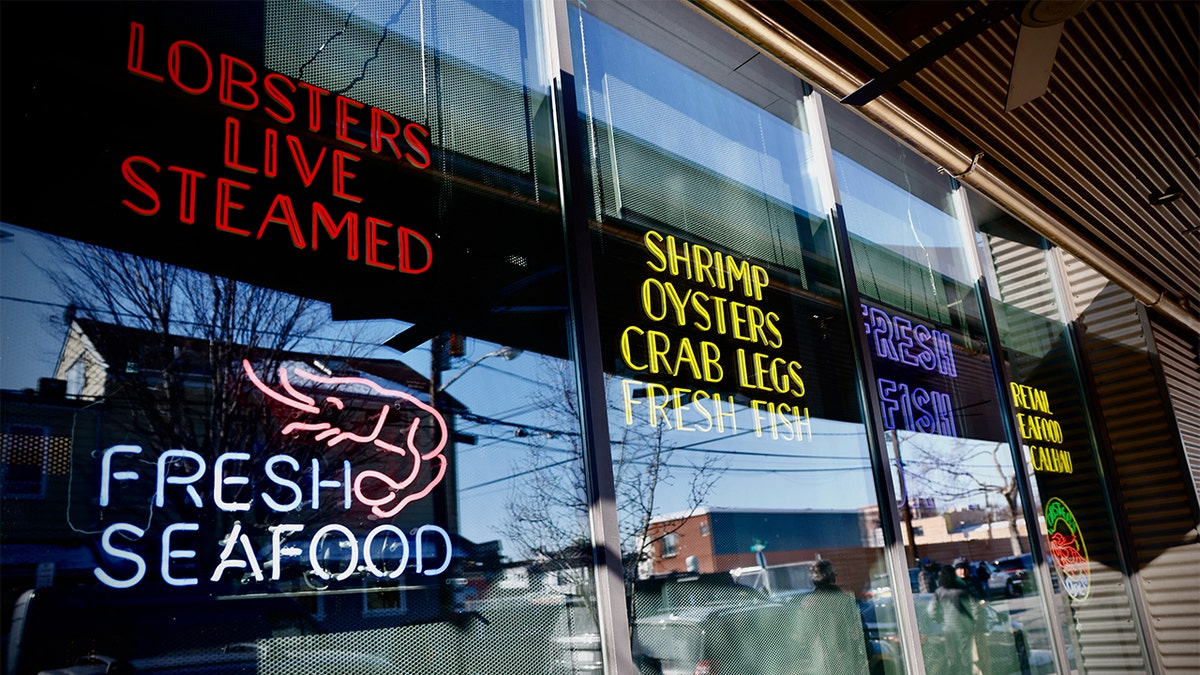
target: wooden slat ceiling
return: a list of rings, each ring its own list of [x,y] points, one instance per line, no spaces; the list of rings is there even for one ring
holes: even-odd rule
[[[940,57],[879,98],[887,107],[899,109],[936,137],[965,150],[968,158],[980,152],[979,167],[1003,178],[1050,219],[1077,236],[1067,242],[1048,228],[1030,224],[1071,251],[1091,246],[1123,272],[1113,280],[1144,291],[1136,294],[1152,304],[1158,296],[1166,314],[1195,331],[1200,318],[1200,1],[1117,2],[1100,0],[1066,22],[1046,94],[1008,113],[1003,110],[1020,23],[1012,14]],[[758,18],[782,39],[745,38],[777,53],[765,42],[798,44],[819,55],[825,69],[806,73],[794,57],[774,54],[833,97],[840,99],[988,3],[982,2],[750,2],[746,0],[691,0],[723,24],[729,8]],[[1153,204],[1149,195],[1176,187],[1183,196],[1167,204]]]

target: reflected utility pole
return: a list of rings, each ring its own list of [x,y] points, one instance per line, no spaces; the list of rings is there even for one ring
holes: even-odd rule
[[[913,524],[911,500],[908,493],[904,465],[901,454],[898,430],[891,429],[892,442],[898,470],[899,489],[903,503],[902,512],[908,539],[911,550],[910,561],[920,561],[920,556],[919,548],[916,541]]]
[[[450,360],[449,347],[450,338],[448,333],[440,332],[431,340],[431,363],[429,383],[429,405],[436,410],[440,409],[439,395],[442,389],[442,372],[448,369]],[[456,467],[448,467],[446,478],[433,489],[433,502],[434,522],[439,525],[457,533],[457,522],[450,524],[450,514],[449,501],[451,494],[447,489],[447,483],[455,484]],[[456,446],[451,437],[446,445],[452,452],[452,456],[457,460]],[[447,432],[453,435],[454,421],[448,419]]]

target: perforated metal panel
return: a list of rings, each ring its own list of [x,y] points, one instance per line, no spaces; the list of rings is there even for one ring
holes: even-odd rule
[[[527,38],[518,27],[488,13],[488,7],[447,0],[420,0],[395,6],[371,3],[310,3],[299,12],[293,2],[266,2],[265,62],[268,68],[427,126],[437,155],[433,161],[442,172],[471,177],[533,199],[546,187],[535,180],[531,120],[539,103],[529,91],[529,76],[523,62],[497,56],[520,53]],[[498,12],[512,9],[507,3],[491,8]],[[502,172],[486,171],[488,166],[508,169]]]

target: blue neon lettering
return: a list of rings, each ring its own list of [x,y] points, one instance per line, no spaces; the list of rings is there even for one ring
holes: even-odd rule
[[[876,357],[912,367],[917,367],[956,378],[957,373],[951,336],[945,332],[933,329],[921,323],[893,316],[881,309],[861,304],[861,311],[864,321],[864,328],[871,343],[873,352]]]

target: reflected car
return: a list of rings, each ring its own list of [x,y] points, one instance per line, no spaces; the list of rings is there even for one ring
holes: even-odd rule
[[[634,598],[636,617],[633,624],[633,649],[639,675],[792,675],[805,672],[806,650],[803,638],[795,633],[803,606],[788,596],[773,598],[762,591],[735,583],[728,572],[678,576],[638,581]],[[864,638],[867,657],[872,664],[895,659],[890,647]]]
[[[814,589],[811,577],[811,570],[814,563],[810,561],[804,561],[763,567],[755,566],[731,569],[729,573],[735,583],[766,593],[771,600],[783,602],[799,602]]]
[[[989,599],[998,597],[1013,598],[1023,594],[1026,575],[1025,569],[1018,562],[1015,566],[1011,562],[1019,559],[1014,557],[1001,559],[1000,560],[1008,561],[1005,566],[999,566],[999,560],[995,562],[983,560],[971,565],[971,574],[978,574],[979,567],[987,571],[986,591]]]
[[[883,572],[872,576],[867,586],[861,595],[865,598],[891,597],[893,593],[891,585],[890,574]],[[919,592],[919,580],[920,568],[909,568],[908,572],[911,591],[915,593]]]
[[[1031,585],[1033,565],[1032,555],[1027,553],[1019,556],[1012,556],[998,559],[993,562],[998,570],[1007,575],[1006,584],[1006,593],[1009,598],[1022,594],[1027,585]]]
[[[790,618],[795,610],[782,603],[771,602],[765,593],[734,582],[729,573],[714,573],[645,580],[637,583],[634,600],[637,615],[633,625],[635,658],[642,672],[666,675],[693,675],[697,673],[761,673],[787,672],[768,659],[788,661],[786,654],[764,654],[750,642],[736,638],[747,631],[767,639],[784,640],[777,634],[795,624]]]
[[[987,649],[988,667],[983,670],[992,675],[1028,675],[1031,671],[1031,661],[1028,641],[1020,623],[1012,620],[1006,612],[999,611],[989,603],[980,603],[981,629]],[[960,675],[953,673],[943,673],[945,641],[941,624],[933,620],[926,610],[933,598],[934,594],[916,594],[914,600],[921,645],[926,672],[932,675]],[[900,653],[901,643],[893,601],[889,598],[859,602],[860,610],[868,639],[892,646],[896,653]],[[883,662],[879,670],[872,670],[872,675],[885,675],[904,673],[903,667],[894,660]]]

